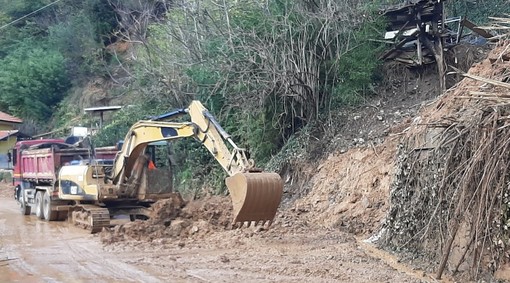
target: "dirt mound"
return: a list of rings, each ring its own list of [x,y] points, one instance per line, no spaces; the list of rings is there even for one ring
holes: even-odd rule
[[[111,244],[116,242],[129,240],[142,241],[152,241],[156,239],[169,238],[177,239],[182,238],[201,238],[214,231],[231,229],[232,207],[229,197],[210,196],[188,202],[184,201],[179,193],[175,193],[171,198],[158,201],[151,208],[150,217],[147,221],[138,220],[124,224],[118,225],[111,229],[103,230],[100,235],[102,243]]]
[[[179,215],[182,209],[186,204],[181,195],[177,193],[173,193],[170,198],[158,201],[152,205],[150,214],[150,218],[148,223],[156,225],[163,225],[168,226],[171,220],[176,219]]]
[[[232,206],[230,198],[217,196],[210,196],[189,202],[182,210],[180,215],[182,218],[189,219],[196,222],[205,221],[212,227],[225,228],[231,228],[233,216],[232,215]]]
[[[332,154],[317,168],[318,172],[313,177],[310,182],[314,184],[312,190],[305,196],[295,202],[295,210],[305,212],[305,217],[316,224],[328,228],[337,228],[345,230],[351,233],[360,234],[372,233],[377,229],[387,210],[389,189],[394,166],[394,156],[396,152],[396,139],[390,139],[382,145],[372,147],[354,148],[345,153],[336,152]]]

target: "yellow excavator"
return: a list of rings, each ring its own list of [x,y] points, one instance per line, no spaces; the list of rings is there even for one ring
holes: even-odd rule
[[[94,152],[102,152],[103,156],[108,156],[105,149],[88,150],[59,147],[55,145],[47,146],[55,159],[54,166],[63,165],[55,169],[55,180],[47,186],[36,184],[32,181],[22,182],[17,199],[26,214],[26,207],[35,208],[36,215],[49,221],[61,219],[64,213],[70,217],[70,221],[93,232],[98,232],[104,227],[110,226],[110,219],[116,215],[129,215],[132,219],[148,217],[151,204],[158,200],[169,198],[173,191],[172,178],[172,166],[158,166],[158,163],[171,163],[170,158],[157,158],[166,146],[168,150],[169,141],[189,137],[194,138],[206,147],[227,173],[226,184],[233,203],[233,221],[238,227],[244,224],[271,224],[274,218],[281,200],[283,189],[282,178],[276,173],[263,172],[255,167],[253,161],[247,158],[245,150],[237,146],[229,135],[199,101],[192,101],[188,108],[175,111],[135,123],[127,134],[113,161],[92,156]],[[189,116],[190,122],[172,122],[171,120],[184,115]],[[31,156],[30,149],[20,152],[19,159]],[[166,157],[171,157],[169,152]]]

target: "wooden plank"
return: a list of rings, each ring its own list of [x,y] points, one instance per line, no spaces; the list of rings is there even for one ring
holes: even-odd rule
[[[422,45],[420,38],[421,37],[418,37],[417,42],[417,51],[418,65],[420,65],[420,67],[423,63]]]
[[[415,39],[416,38],[409,37],[407,38],[405,38],[399,42],[399,43],[389,50],[382,54],[382,55],[378,58],[383,60],[385,59],[389,56],[394,52],[404,45],[406,43]]]
[[[510,84],[508,83],[498,81],[481,77],[479,76],[473,75],[466,73],[462,73],[461,72],[462,76],[472,79],[487,83],[493,85],[501,87],[508,89],[510,89]],[[459,70],[454,68],[454,70],[459,71]]]
[[[461,24],[465,27],[469,29],[483,37],[487,39],[491,38],[494,36],[488,32],[487,31],[476,26],[475,24],[468,20],[464,18],[463,20],[462,18]]]

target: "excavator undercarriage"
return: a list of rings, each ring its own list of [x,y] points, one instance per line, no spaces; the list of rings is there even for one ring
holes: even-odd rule
[[[70,222],[75,225],[90,231],[91,233],[95,233],[99,232],[104,228],[110,227],[110,214],[107,208],[100,207],[93,205],[80,205],[72,207],[74,208],[69,211],[70,218]]]

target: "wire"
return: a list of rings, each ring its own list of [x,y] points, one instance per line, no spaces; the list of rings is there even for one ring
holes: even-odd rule
[[[15,20],[0,27],[0,31],[1,30],[19,21],[36,13],[52,5],[56,4],[56,3],[61,1],[62,0],[57,0],[40,8],[34,11],[19,18]]]

